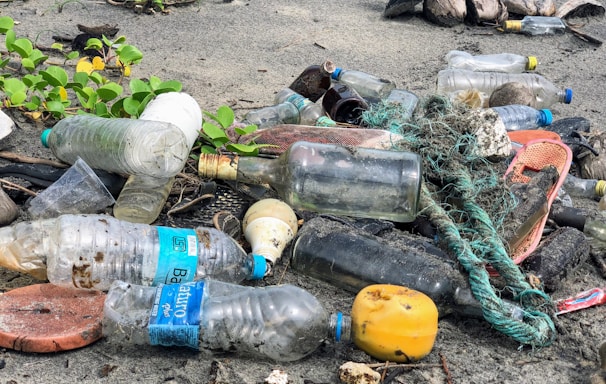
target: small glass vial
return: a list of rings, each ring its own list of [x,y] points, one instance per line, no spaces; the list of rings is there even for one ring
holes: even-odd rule
[[[241,122],[248,125],[253,124],[257,125],[258,129],[264,129],[272,127],[279,124],[298,124],[300,120],[300,116],[299,111],[295,105],[289,102],[282,103],[248,112],[244,117],[243,121]]]
[[[326,115],[323,106],[315,103],[289,88],[285,88],[275,95],[275,102],[278,103],[289,102],[296,106],[299,111],[300,120],[299,123],[303,125],[322,126],[335,126],[337,123]]]
[[[396,87],[395,83],[389,80],[383,79],[364,72],[353,70],[347,70],[337,67],[332,74],[332,79],[339,82],[346,84],[354,89],[363,97],[371,100],[368,101],[377,101],[383,99]]]

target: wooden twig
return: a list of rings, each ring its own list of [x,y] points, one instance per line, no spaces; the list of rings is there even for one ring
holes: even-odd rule
[[[446,375],[447,383],[449,384],[453,384],[452,377],[450,372],[448,368],[446,360],[443,354],[441,352],[437,354],[439,355],[442,365],[442,367]]]
[[[419,363],[415,364],[411,363],[407,363],[399,364],[395,363],[387,365],[386,363],[372,363],[370,364],[365,364],[370,368],[375,368],[379,370],[394,368],[404,368],[408,369],[423,368],[438,368],[443,366],[441,364],[423,363]]]
[[[11,160],[23,163],[38,164],[43,164],[48,165],[59,168],[67,168],[70,166],[64,163],[52,160],[43,159],[31,157],[30,156],[22,155],[13,152],[7,151],[0,151],[0,158]]]
[[[32,196],[37,196],[37,193],[30,190],[24,187],[19,185],[0,178],[0,184],[5,184],[8,188],[22,191]]]

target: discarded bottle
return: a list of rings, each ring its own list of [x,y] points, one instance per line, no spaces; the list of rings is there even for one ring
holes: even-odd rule
[[[364,110],[368,109],[368,103],[352,88],[344,84],[335,83],[325,94],[322,100],[322,105],[332,119],[338,122],[346,123],[354,125],[359,125],[361,121],[362,113]]]
[[[314,102],[321,98],[331,86],[331,76],[336,68],[335,64],[328,60],[320,65],[313,65],[306,68],[293,82],[289,87],[292,90]]]
[[[315,217],[303,225],[290,247],[291,257],[289,265],[296,272],[324,281],[351,292],[356,293],[370,284],[392,284],[407,287],[423,293],[430,297],[437,306],[440,318],[453,313],[466,317],[483,318],[481,304],[474,297],[465,277],[456,267],[455,263],[441,250],[418,236],[405,236],[405,248],[396,247],[364,231],[320,217]],[[503,302],[511,307],[513,318],[519,317],[521,309],[509,302]]]
[[[298,124],[300,120],[300,116],[298,108],[292,102],[285,102],[275,105],[251,111],[246,114],[241,122],[244,124],[249,125],[253,124],[257,125],[258,129],[266,129],[281,124]]]
[[[212,228],[181,229],[126,222],[106,215],[63,215],[57,218],[34,221],[21,222],[9,227],[0,228],[0,265],[9,269],[30,274],[39,279],[47,279],[56,285],[107,290],[114,280],[123,280],[137,284],[150,285],[191,281],[212,276],[216,279],[239,283],[244,280],[261,278],[265,272],[266,259],[247,255],[237,242],[224,233]]]
[[[455,68],[481,72],[493,72],[516,73],[521,73],[528,71],[535,70],[537,65],[537,58],[533,56],[523,56],[509,53],[505,53],[482,55],[472,55],[467,52],[456,50],[451,50],[445,57],[449,68]]]
[[[299,111],[299,123],[303,125],[328,126],[335,126],[336,122],[326,116],[325,112],[322,106],[311,101],[310,99],[306,98],[289,88],[285,88],[275,95],[275,101],[277,104],[285,102],[289,102],[295,105]]]
[[[298,141],[276,159],[203,154],[199,155],[199,176],[227,180],[236,180],[244,183],[259,184],[266,183],[272,186],[283,200],[294,209],[299,209],[333,214],[384,219],[400,222],[413,221],[416,215],[422,176],[422,163],[419,155],[411,152],[358,148],[354,150],[345,146]]]
[[[577,177],[571,174],[568,174],[565,179],[562,187],[568,195],[575,197],[583,197],[597,200],[604,196],[606,189],[606,180],[588,179]]]
[[[332,74],[332,79],[345,84],[356,90],[360,96],[370,99],[369,101],[374,102],[384,98],[396,87],[395,83],[389,80],[383,79],[367,73],[355,70],[348,70],[337,67]]]
[[[113,214],[116,218],[130,222],[150,224],[156,220],[166,202],[175,179],[173,176],[167,177],[153,177],[145,175],[131,175],[126,182],[113,208]],[[202,124],[202,114],[198,103],[188,94],[180,92],[169,92],[158,95],[148,104],[138,119],[171,123],[180,128],[186,137],[189,150],[192,148],[199,135]]]
[[[50,149],[57,158],[70,164],[74,163],[79,156],[93,169],[97,168],[112,172],[157,177],[171,177],[181,171],[189,155],[189,148],[187,139],[180,128],[171,123],[124,118],[105,118],[89,115],[79,115],[59,120],[52,129],[45,130],[41,135],[42,144]]]
[[[548,109],[543,109],[539,110],[525,105],[509,105],[507,106],[494,107],[490,108],[498,114],[507,131],[515,131],[533,129],[549,125],[553,122],[552,112]]]
[[[559,89],[552,83],[542,76],[534,73],[509,73],[487,72],[476,72],[460,69],[446,69],[439,72],[437,78],[437,89],[438,93],[447,95],[461,91],[474,89],[482,93],[489,95],[498,87],[505,83],[514,82],[519,82],[531,88],[536,96],[536,107],[539,109],[547,108],[556,103],[561,103],[570,104],[573,94],[572,90],[568,88],[564,89]]]
[[[419,101],[419,97],[412,92],[405,90],[396,88],[391,90],[387,97],[385,98],[385,102],[399,106],[398,111],[400,120],[407,121],[411,119],[415,112],[417,108]]]
[[[506,20],[503,24],[503,30],[506,32],[517,32],[529,35],[551,35],[564,34],[566,30],[566,25],[561,18],[544,16],[526,16],[521,20]]]
[[[151,287],[137,286],[116,280],[107,294],[104,307],[103,334],[110,343],[122,344],[176,346],[187,347],[206,352],[233,352],[254,357],[267,358],[279,361],[293,361],[301,359],[313,352],[326,340],[349,341],[351,319],[339,313],[329,315],[315,297],[303,289],[290,285],[255,287],[237,285],[207,279],[197,282]]]

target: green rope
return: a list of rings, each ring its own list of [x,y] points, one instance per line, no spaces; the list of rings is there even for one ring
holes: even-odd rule
[[[393,105],[381,103],[364,112],[363,119],[368,125],[400,134],[404,137],[399,149],[416,151],[422,156],[424,163],[424,181],[420,196],[421,213],[427,216],[439,231],[442,243],[455,255],[468,274],[473,295],[481,304],[484,317],[494,328],[521,343],[535,347],[542,347],[551,344],[556,335],[552,318],[538,309],[550,306],[552,301],[544,292],[532,288],[526,281],[521,271],[508,254],[497,229],[502,225],[506,214],[516,207],[513,196],[491,169],[491,163],[475,154],[475,136],[469,133],[459,119],[467,111],[455,108],[446,100],[434,96],[424,103],[425,115],[402,121],[400,114]],[[491,265],[505,281],[522,307],[517,309],[521,314],[514,314],[514,309],[497,295],[492,285],[486,267],[487,263]],[[499,198],[492,199],[488,198],[490,213],[477,202],[486,193],[495,193]],[[434,190],[433,196],[429,186]]]

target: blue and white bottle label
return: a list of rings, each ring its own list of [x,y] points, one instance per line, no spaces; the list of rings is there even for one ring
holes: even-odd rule
[[[199,329],[202,299],[204,290],[204,281],[179,284],[172,284],[166,285],[162,284],[157,287],[148,325],[150,345],[173,346],[180,346],[198,349],[200,344],[199,339],[200,331]]]
[[[159,241],[159,253],[157,269],[152,285],[165,284],[183,283],[193,281],[196,274],[198,259],[198,240],[194,229],[184,229],[165,227],[159,226],[157,230]]]

